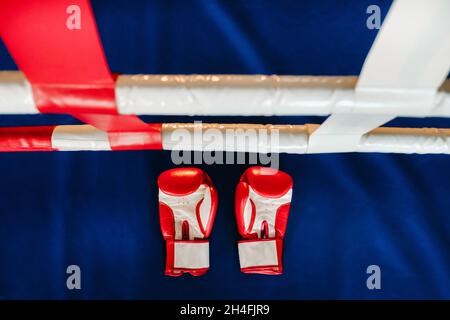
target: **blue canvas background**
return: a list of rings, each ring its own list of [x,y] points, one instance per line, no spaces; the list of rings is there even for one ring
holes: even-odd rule
[[[0,161],[0,298],[7,299],[79,299],[108,298],[131,299],[276,299],[343,298],[359,299],[450,298],[450,157],[442,155],[347,154],[315,155],[281,155],[280,168],[292,175],[295,184],[291,212],[285,241],[284,274],[280,276],[247,275],[240,273],[236,245],[238,238],[234,217],[233,200],[235,186],[246,165],[199,166],[210,175],[218,190],[220,203],[211,239],[211,271],[200,279],[188,276],[173,278],[164,276],[164,243],[159,229],[156,178],[162,171],[173,167],[169,152],[153,151],[116,152],[1,153]],[[214,1],[109,1],[93,1],[96,19],[111,71],[125,73],[222,73],[318,75],[358,75],[376,34],[365,27],[367,5],[378,4],[384,17],[392,1]],[[203,121],[274,123],[319,122],[321,117],[145,117],[145,121]],[[1,126],[78,123],[69,116],[2,116],[0,122]],[[68,264],[78,264],[82,271],[82,291],[67,291],[65,284]],[[380,265],[382,272],[382,290],[369,291],[366,287],[366,267],[372,264]],[[394,125],[449,127],[448,119],[403,119],[392,121]],[[0,70],[17,69],[2,44],[0,50]]]

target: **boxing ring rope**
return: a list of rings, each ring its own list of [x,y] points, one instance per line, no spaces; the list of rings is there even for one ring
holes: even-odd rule
[[[311,124],[301,125],[269,125],[247,124],[185,123],[162,124],[161,129],[162,150],[209,151],[247,152],[264,153],[280,153],[303,154],[308,153],[308,143],[310,135],[320,126]],[[23,151],[95,151],[156,149],[141,139],[139,132],[128,132],[129,137],[124,144],[114,143],[111,134],[124,134],[121,132],[108,134],[88,125],[64,125],[56,126],[27,127],[27,131],[20,127],[0,128],[0,151],[4,152]],[[420,128],[402,128],[382,127],[373,130],[363,136],[354,152],[368,152],[434,154],[450,154],[450,129]]]
[[[416,94],[408,90],[398,90],[392,93],[391,98],[376,102],[354,90],[359,78],[354,76],[304,76],[252,75],[119,75],[116,80],[115,93],[119,114],[141,115],[244,116],[327,116],[333,113],[346,113],[394,115],[402,117],[450,117],[450,80],[445,80],[426,109],[416,102]],[[12,71],[0,71],[0,114],[34,114],[39,112],[33,100],[31,87],[22,72]],[[58,103],[70,105],[72,100]]]

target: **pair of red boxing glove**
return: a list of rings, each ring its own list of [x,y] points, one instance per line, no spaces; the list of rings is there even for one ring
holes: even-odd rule
[[[166,260],[165,275],[177,276],[187,273],[197,276],[204,274],[209,270],[209,243],[208,238],[212,229],[218,204],[218,198],[216,190],[209,176],[199,168],[176,168],[164,172],[158,177],[159,195],[159,205],[161,229],[166,243]],[[253,273],[277,275],[282,273],[282,257],[283,241],[291,202],[293,182],[291,177],[287,173],[266,167],[249,167],[241,177],[235,191],[235,211],[239,234],[244,238],[238,242],[238,248],[241,271],[245,273]]]

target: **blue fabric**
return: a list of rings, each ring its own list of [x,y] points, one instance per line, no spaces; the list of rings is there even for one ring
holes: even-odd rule
[[[442,155],[343,154],[319,155],[281,155],[280,168],[292,175],[295,185],[284,251],[284,276],[247,275],[240,273],[236,245],[238,238],[233,207],[234,187],[247,165],[200,165],[211,177],[218,189],[220,203],[211,239],[211,271],[200,279],[188,276],[173,278],[164,276],[164,245],[158,221],[156,178],[162,171],[173,167],[169,152],[153,151],[128,152],[20,153],[0,153],[0,299],[29,298],[209,299],[261,299],[346,298],[359,299],[450,298],[450,157]],[[333,75],[358,75],[377,31],[366,29],[367,5],[378,4],[384,17],[392,1],[256,1],[109,1],[94,1],[93,7],[111,71],[126,73],[255,73]],[[67,116],[0,116],[0,125],[35,125],[78,122]],[[321,118],[283,117],[199,117],[206,121],[272,123],[318,122]],[[82,271],[82,291],[66,290],[66,266],[78,264]],[[396,125],[421,126],[449,126],[448,119],[403,119],[392,121]],[[381,267],[381,290],[368,290],[366,268],[373,263]],[[0,49],[0,69],[5,70],[16,68],[3,45]],[[188,117],[145,117],[146,121],[193,121]]]

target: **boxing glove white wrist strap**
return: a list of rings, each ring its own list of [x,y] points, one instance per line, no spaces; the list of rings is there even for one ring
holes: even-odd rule
[[[174,241],[174,251],[173,255],[174,259],[174,268],[189,269],[198,269],[209,268],[209,241]]]
[[[256,239],[254,240],[247,240],[239,241],[238,246],[240,265],[241,269],[246,268],[254,267],[277,266],[279,265],[276,239]]]

